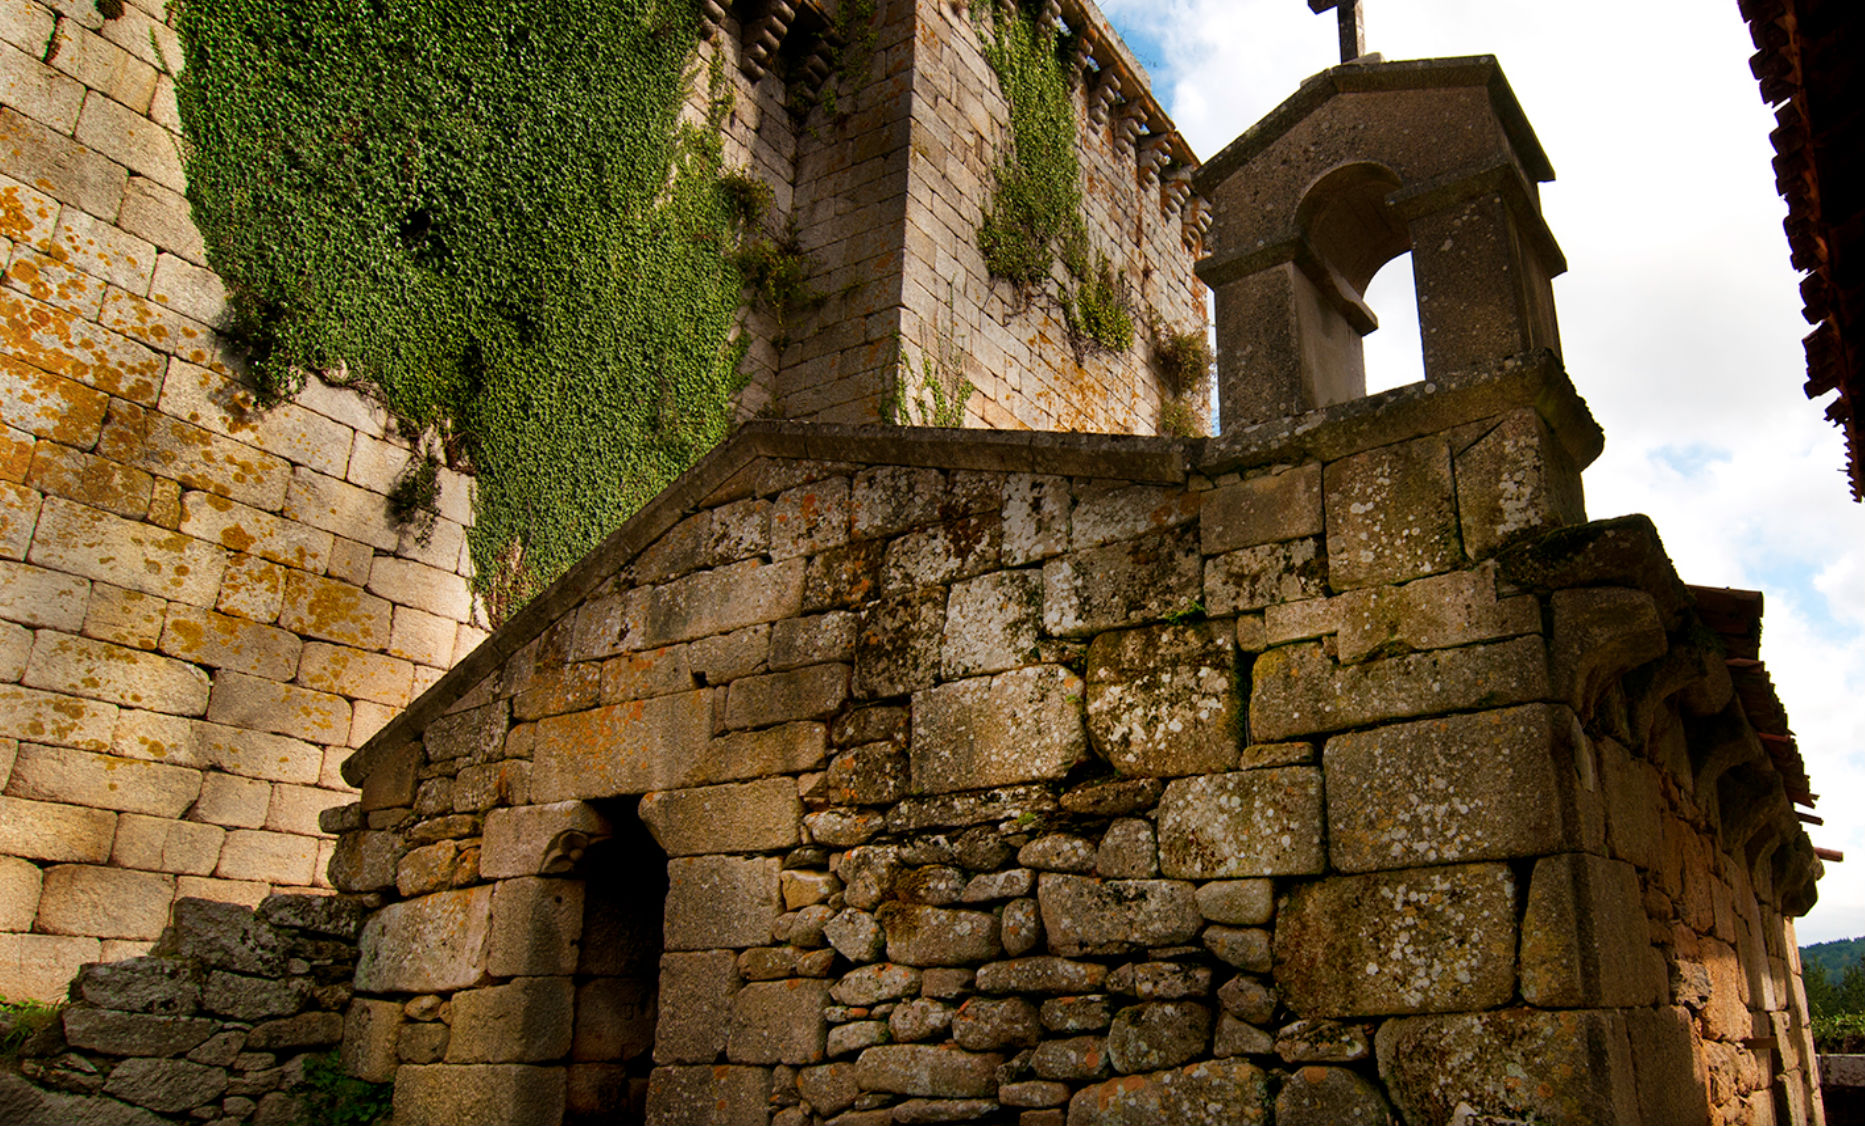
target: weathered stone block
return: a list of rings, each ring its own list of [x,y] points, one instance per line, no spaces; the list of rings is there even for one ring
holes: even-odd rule
[[[9,856],[0,856],[0,932],[22,932],[31,930],[38,909],[42,880],[38,867],[24,860]]]
[[[638,979],[602,977],[578,985],[576,1000],[576,1022],[572,1051],[573,1059],[597,1061],[631,1061],[652,1050],[656,1030],[657,1002],[653,982]]]
[[[201,1003],[203,1011],[244,1022],[256,1022],[295,1015],[304,1007],[306,995],[300,981],[261,978],[215,970],[208,974],[202,990]]]
[[[600,701],[606,704],[642,699],[688,691],[694,687],[693,672],[689,660],[689,646],[679,645],[622,654],[604,662],[601,675]]]
[[[533,755],[532,797],[549,803],[571,798],[636,794],[680,784],[694,768],[693,762],[704,755],[712,730],[711,692],[700,690],[544,718],[537,723]]]
[[[279,620],[280,626],[297,634],[369,650],[380,650],[388,644],[392,622],[393,604],[350,584],[293,570],[288,572]]]
[[[1640,1121],[1676,1123],[1686,1126],[1704,1126],[1709,1120],[1710,1094],[1702,1045],[1693,1034],[1693,1020],[1688,1010],[1680,1006],[1662,1006],[1652,1009],[1633,1009],[1624,1013],[1639,1101]]]
[[[794,780],[782,776],[754,782],[648,793],[640,802],[639,815],[668,856],[768,851],[797,844],[803,810]]]
[[[573,1036],[574,988],[569,977],[526,977],[501,985],[463,990],[452,995],[451,1033],[445,1059],[450,1063],[524,1063],[554,1059],[569,1054]]]
[[[1201,516],[1201,549],[1205,555],[1216,555],[1248,547],[1320,535],[1323,531],[1321,465],[1309,464],[1211,490],[1204,500]]]
[[[1096,850],[1094,869],[1097,875],[1112,878],[1149,878],[1158,874],[1156,837],[1153,825],[1142,818],[1126,818],[1113,822]]]
[[[758,731],[729,733],[711,740],[704,755],[692,762],[684,775],[674,780],[681,785],[696,785],[752,778],[773,774],[795,774],[822,768],[826,754],[826,728],[820,722],[798,722]]]
[[[1393,1120],[1391,1108],[1377,1085],[1353,1072],[1340,1067],[1306,1066],[1294,1070],[1285,1082],[1276,1099],[1274,1120],[1280,1126],[1384,1126]]]
[[[343,744],[348,738],[352,716],[349,701],[339,696],[247,676],[224,669],[215,678],[206,716],[210,722],[236,728],[254,729],[321,744]]]
[[[894,962],[923,966],[961,965],[998,956],[1002,950],[997,917],[983,912],[940,908],[891,902],[882,906],[877,917],[886,935],[888,956]]]
[[[736,958],[731,951],[718,950],[693,953],[666,953],[660,961],[659,1014],[655,1034],[654,1057],[657,1064],[712,1063],[726,1047],[733,998],[742,985]]]
[[[1130,540],[1075,552],[1044,563],[1043,621],[1046,632],[1058,636],[1085,636],[1109,629],[1162,619],[1191,609],[1200,599],[1203,568],[1198,554],[1196,526],[1188,524],[1178,529],[1152,533]]]
[[[942,793],[1062,777],[1087,751],[1081,704],[1084,683],[1062,665],[1037,665],[996,675],[954,682],[915,693],[911,758],[911,787],[915,793]]]
[[[1258,741],[1271,742],[1419,716],[1501,707],[1549,698],[1548,652],[1541,637],[1534,636],[1496,643],[1397,657],[1338,668],[1316,643],[1295,644],[1270,650],[1257,658],[1251,669],[1250,733]]]
[[[1534,409],[1522,409],[1503,416],[1490,431],[1455,454],[1458,508],[1465,548],[1473,558],[1487,558],[1505,543],[1524,533],[1586,521],[1580,471]]]
[[[653,648],[792,617],[801,610],[806,563],[801,557],[768,564],[755,559],[691,575],[665,585],[639,591],[639,597],[630,599],[620,623],[622,646],[631,649]]]
[[[229,1080],[224,1069],[210,1067],[183,1059],[149,1058],[129,1058],[113,1069],[103,1088],[103,1094],[164,1114],[176,1114],[216,1100],[227,1089]]]
[[[484,885],[470,889],[439,893],[386,906],[369,919],[361,936],[355,982],[357,990],[372,993],[425,993],[461,989],[475,984],[486,970],[491,927],[492,886]]]
[[[1563,709],[1534,705],[1412,722],[1333,737],[1325,749],[1329,851],[1334,868],[1351,872],[1409,867],[1418,864],[1537,856],[1580,844],[1580,818],[1574,791],[1580,782],[1568,740],[1573,717]]]
[[[850,532],[849,480],[845,477],[833,477],[800,486],[780,494],[772,505],[769,521],[770,550],[774,561],[815,553],[847,543]]]
[[[1530,595],[1498,600],[1492,568],[1486,567],[1429,577],[1399,586],[1382,586],[1351,591],[1328,602],[1338,626],[1338,658],[1347,665],[1374,656],[1391,656],[1406,652],[1450,647],[1541,631],[1540,602]]]
[[[57,498],[46,499],[29,558],[34,564],[64,573],[80,575],[151,595],[198,606],[212,606],[225,564],[225,553],[214,545]]]
[[[726,691],[725,726],[729,729],[761,727],[798,720],[820,720],[832,715],[849,696],[849,667],[840,663],[810,666],[785,672],[741,678],[732,682]]]
[[[1199,1063],[1140,1077],[1119,1078],[1078,1090],[1069,1102],[1068,1126],[1138,1126],[1142,1123],[1167,1122],[1189,1126],[1230,1126],[1234,1124],[1258,1125],[1270,1121],[1271,1101],[1267,1077],[1259,1068],[1238,1059]]]
[[[99,961],[101,946],[96,938],[48,935],[0,933],[0,994],[12,999],[30,998],[52,1003],[64,997],[67,984],[84,964]]]
[[[179,817],[192,805],[202,789],[202,776],[198,770],[59,747],[21,744],[6,791],[13,797],[121,810],[169,818]]]
[[[858,621],[854,614],[836,611],[799,618],[784,619],[771,625],[768,665],[772,670],[779,671],[832,662],[849,662],[853,660]]]
[[[228,836],[222,848],[216,875],[222,878],[260,882],[276,885],[308,886],[312,882],[317,855],[317,841],[311,837],[259,830],[235,829]]]
[[[540,875],[553,855],[554,844],[572,834],[579,834],[586,839],[607,833],[608,824],[597,810],[581,801],[565,801],[545,804],[494,809],[486,817],[480,863],[481,876],[490,879]]]
[[[1521,938],[1521,992],[1528,1004],[1546,1008],[1610,1008],[1644,1006],[1659,1000],[1666,983],[1661,957],[1650,945],[1637,872],[1630,864],[1587,854],[1567,853],[1538,860],[1530,882]]]
[[[855,648],[854,695],[866,699],[900,695],[929,687],[939,679],[942,640],[945,629],[945,606],[947,599],[944,588],[930,587],[879,602],[861,613]]]
[[[1168,784],[1160,803],[1159,824],[1160,869],[1167,877],[1198,879],[1314,874],[1325,868],[1321,829],[1322,775],[1316,768],[1296,766],[1176,780]]]
[[[823,1013],[828,999],[829,982],[816,979],[791,979],[747,984],[732,997],[727,1039],[727,1057],[735,1063],[803,1065],[821,1062],[825,1057],[826,1024]]]
[[[0,727],[17,739],[95,750],[105,750],[111,746],[118,710],[115,705],[9,685],[0,685]]]
[[[1175,1067],[1203,1054],[1210,1042],[1211,1014],[1205,1006],[1193,1001],[1147,1002],[1123,1008],[1115,1017],[1108,1038],[1109,1057],[1116,1071],[1125,1074]]]
[[[1192,885],[1173,880],[1106,880],[1046,872],[1039,881],[1038,900],[1050,950],[1067,958],[1087,954],[1119,954],[1139,947],[1177,945],[1193,939],[1205,922],[1196,908]]]
[[[1326,593],[1326,558],[1318,540],[1311,538],[1241,549],[1206,560],[1203,573],[1203,607],[1212,614],[1225,615],[1256,610],[1282,603],[1315,600]]]
[[[395,1077],[394,1107],[397,1118],[413,1122],[480,1122],[559,1121],[564,1113],[566,1081],[563,1068],[516,1065],[431,1065],[399,1067]]]
[[[669,885],[664,925],[665,945],[667,950],[695,950],[731,947],[740,948],[764,945],[771,940],[772,926],[781,908],[778,874],[782,862],[777,858],[702,857],[675,858],[668,862]]]
[[[207,710],[210,679],[204,671],[184,662],[83,637],[40,630],[21,684],[30,687],[177,715],[198,716]]]
[[[509,704],[501,699],[489,703],[455,712],[436,718],[423,733],[423,742],[427,757],[431,761],[458,759],[479,762],[500,757],[509,734],[510,724]]]
[[[1274,913],[1274,883],[1267,879],[1216,881],[1199,885],[1195,897],[1200,912],[1207,920],[1228,925],[1256,926],[1268,922]]]
[[[1553,693],[1583,714],[1589,714],[1594,700],[1610,683],[1626,671],[1664,655],[1670,646],[1654,599],[1644,591],[1606,587],[1557,590],[1551,598],[1553,625],[1551,673]]]
[[[1344,1017],[1489,1008],[1506,1003],[1515,991],[1514,952],[1516,944],[1514,878],[1505,864],[1475,864],[1332,878],[1297,886],[1279,913],[1275,935],[1275,977],[1285,1003],[1302,1017]]]
[[[1002,533],[1001,519],[994,514],[964,517],[905,534],[889,542],[883,558],[881,573],[883,593],[893,594],[970,577],[995,568],[1000,558]]]
[[[1036,1048],[1029,1059],[1032,1073],[1049,1080],[1096,1080],[1106,1077],[1111,1070],[1106,1049],[1106,1038],[1100,1034],[1045,1041]]]
[[[393,1081],[399,1062],[398,1040],[402,1023],[402,1005],[398,1002],[356,997],[351,1002],[345,1020],[344,1037],[340,1052],[340,1061],[346,1074],[367,1082],[377,1083]]]
[[[1331,587],[1343,590],[1419,577],[1456,567],[1462,560],[1463,552],[1454,500],[1450,452],[1443,437],[1430,437],[1360,453],[1330,464],[1325,471],[1325,502]]]
[[[997,672],[1028,664],[1038,660],[1037,643],[1042,615],[1042,578],[1039,570],[994,572],[953,586],[946,602],[943,640],[939,648],[941,677],[952,679]]]
[[[1235,643],[1227,629],[1204,624],[1187,626],[1160,626],[1099,635],[1090,646],[1087,674],[1088,729],[1098,749],[1122,774],[1159,777],[1233,770],[1241,744],[1244,707]]]
[[[86,966],[77,977],[75,999],[81,999],[100,1008],[125,1012],[149,1012],[167,1015],[192,1015],[198,1006],[201,983],[196,970],[175,959],[152,957],[138,957],[117,962]]]
[[[46,869],[39,918],[39,929],[45,932],[103,938],[154,939],[162,933],[175,892],[173,876],[116,869],[63,865]],[[205,1034],[179,1050],[184,1050],[205,1038]]]
[[[127,813],[120,816],[110,859],[113,864],[126,868],[191,875],[209,875],[217,865],[226,830],[217,826]]]
[[[499,881],[492,899],[492,926],[487,968],[493,976],[548,975],[569,975],[576,972],[579,952],[578,943],[583,927],[584,888],[581,881],[521,877]]]
[[[410,662],[390,656],[322,642],[312,642],[304,645],[297,675],[298,683],[321,691],[374,701],[397,707],[407,704],[412,694],[414,667]],[[594,704],[593,682],[588,701]]]
[[[1400,1019],[1383,1023],[1375,1039],[1380,1075],[1399,1112],[1407,1122],[1450,1122],[1463,1104],[1475,1114],[1496,1116],[1507,1120],[1568,1123],[1641,1121],[1624,1018],[1618,1013],[1595,1011],[1543,1011],[1521,1010]]]
[[[865,1049],[857,1061],[856,1080],[861,1089],[913,1096],[955,1098],[984,1097],[996,1093],[995,1072],[1003,1057],[993,1053],[971,1053],[953,1046],[899,1045],[882,1045]]]
[[[52,862],[102,863],[109,859],[118,815],[104,810],[0,796],[0,854]]]
[[[722,1066],[714,1067],[656,1067],[649,1080],[646,1105],[647,1126],[679,1126],[712,1121],[761,1126],[769,1122],[770,1077],[767,1068]]]
[[[75,634],[83,626],[92,585],[86,579],[17,562],[0,562],[0,618],[30,626],[43,627]]]

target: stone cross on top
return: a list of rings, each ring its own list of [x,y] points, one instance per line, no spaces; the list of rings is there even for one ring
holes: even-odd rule
[[[1349,62],[1365,54],[1365,36],[1363,12],[1360,0],[1308,0],[1311,11],[1318,13],[1331,9],[1337,9],[1339,24],[1339,41],[1342,63]]]

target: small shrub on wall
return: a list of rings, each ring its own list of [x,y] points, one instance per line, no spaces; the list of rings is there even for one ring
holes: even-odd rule
[[[189,195],[214,267],[228,283],[239,335],[253,351],[254,382],[273,399],[292,395],[306,370],[328,371],[371,388],[416,429],[445,422],[451,454],[479,474],[477,523],[469,540],[481,587],[492,605],[514,608],[575,561],[726,433],[740,354],[731,337],[742,282],[737,250],[748,212],[742,178],[723,178],[717,132],[680,123],[680,108],[697,73],[698,15],[690,0],[188,0],[178,23],[188,57],[178,92],[188,151]]]

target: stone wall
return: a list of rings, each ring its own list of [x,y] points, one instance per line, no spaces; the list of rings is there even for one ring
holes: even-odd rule
[[[981,29],[968,6],[936,0],[878,0],[864,51],[835,40],[836,3],[773,6],[748,24],[722,8],[701,51],[701,74],[718,58],[733,102],[724,130],[727,165],[747,169],[772,187],[775,203],[765,234],[793,238],[809,269],[807,284],[819,299],[781,312],[752,308],[743,319],[750,384],[739,413],[849,423],[875,423],[902,388],[916,394],[927,362],[954,388],[962,378],[976,386],[963,419],[973,427],[1148,433],[1157,429],[1164,396],[1148,311],[1169,331],[1204,330],[1204,288],[1192,274],[1202,215],[1188,182],[1195,159],[1147,88],[1145,75],[1092,4],[1069,4],[1063,11],[1084,44],[1074,70],[1086,218],[1095,248],[1108,254],[1127,282],[1138,328],[1134,347],[1120,353],[1072,344],[1058,302],[988,277],[976,236],[1008,138],[1006,101],[981,51]],[[688,103],[689,118],[703,120],[709,95],[701,83]],[[780,43],[771,65],[752,62],[754,44]],[[1208,404],[1193,395],[1191,417],[1208,426]],[[839,52],[840,66],[830,69],[825,52]]]
[[[410,458],[411,443],[369,399],[313,380],[296,402],[259,414],[238,386],[239,360],[216,331],[226,322],[224,295],[188,213],[171,67],[184,59],[163,0],[133,0],[108,20],[87,0],[9,0],[0,16],[0,476],[0,997],[55,998],[80,964],[141,954],[161,930],[175,900],[192,895],[255,904],[275,889],[319,886],[332,844],[316,827],[319,811],[346,800],[337,765],[484,635],[472,622],[463,529],[472,522],[469,482],[443,468],[439,518],[425,541],[391,523],[384,498]]]
[[[1806,1019],[1788,917],[1807,909],[1818,867],[1772,759],[1729,681],[1721,639],[1704,624],[1643,518],[1582,524],[1578,470],[1599,452],[1600,434],[1545,352],[1204,442],[752,424],[712,455],[380,733],[345,769],[362,800],[325,816],[342,835],[331,874],[343,890],[382,897],[364,930],[356,985],[370,1078],[395,1077],[397,1115],[413,1121],[581,1120],[627,1102],[652,1122],[1373,1122],[1444,1123],[1472,1113],[1529,1121],[1812,1122]],[[450,1002],[447,1030],[397,1017],[428,997]]]
[[[278,1126],[306,1120],[299,1090],[310,1056],[329,1051],[341,1041],[362,915],[361,904],[334,896],[269,896],[256,911],[223,902],[185,899],[175,905],[173,920],[152,955],[84,967],[70,985],[70,1001],[53,1024],[25,1043],[19,1075],[0,1075],[0,1119],[23,1125],[105,1121],[139,1126],[181,1121],[252,1122],[260,1126]]]

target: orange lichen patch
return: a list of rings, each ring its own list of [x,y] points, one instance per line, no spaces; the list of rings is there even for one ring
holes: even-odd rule
[[[148,473],[48,441],[38,443],[27,481],[31,487],[125,516],[139,517],[146,513],[154,481]]]
[[[286,578],[286,594],[279,624],[294,632],[367,648],[379,648],[387,643],[390,610],[387,602],[345,583],[292,570]]]
[[[52,245],[52,234],[58,211],[58,204],[50,198],[19,185],[9,184],[0,187],[0,237],[48,251]]]
[[[71,313],[21,295],[0,290],[0,349],[26,364],[150,406],[158,398],[165,362],[162,358],[125,339],[86,322]]]
[[[213,330],[174,311],[122,290],[112,289],[103,303],[100,319],[104,325],[150,346],[226,376],[235,374],[227,361],[230,354],[225,342]]]
[[[30,468],[35,443],[30,435],[7,426],[0,428],[0,480],[15,482],[23,481]]]

